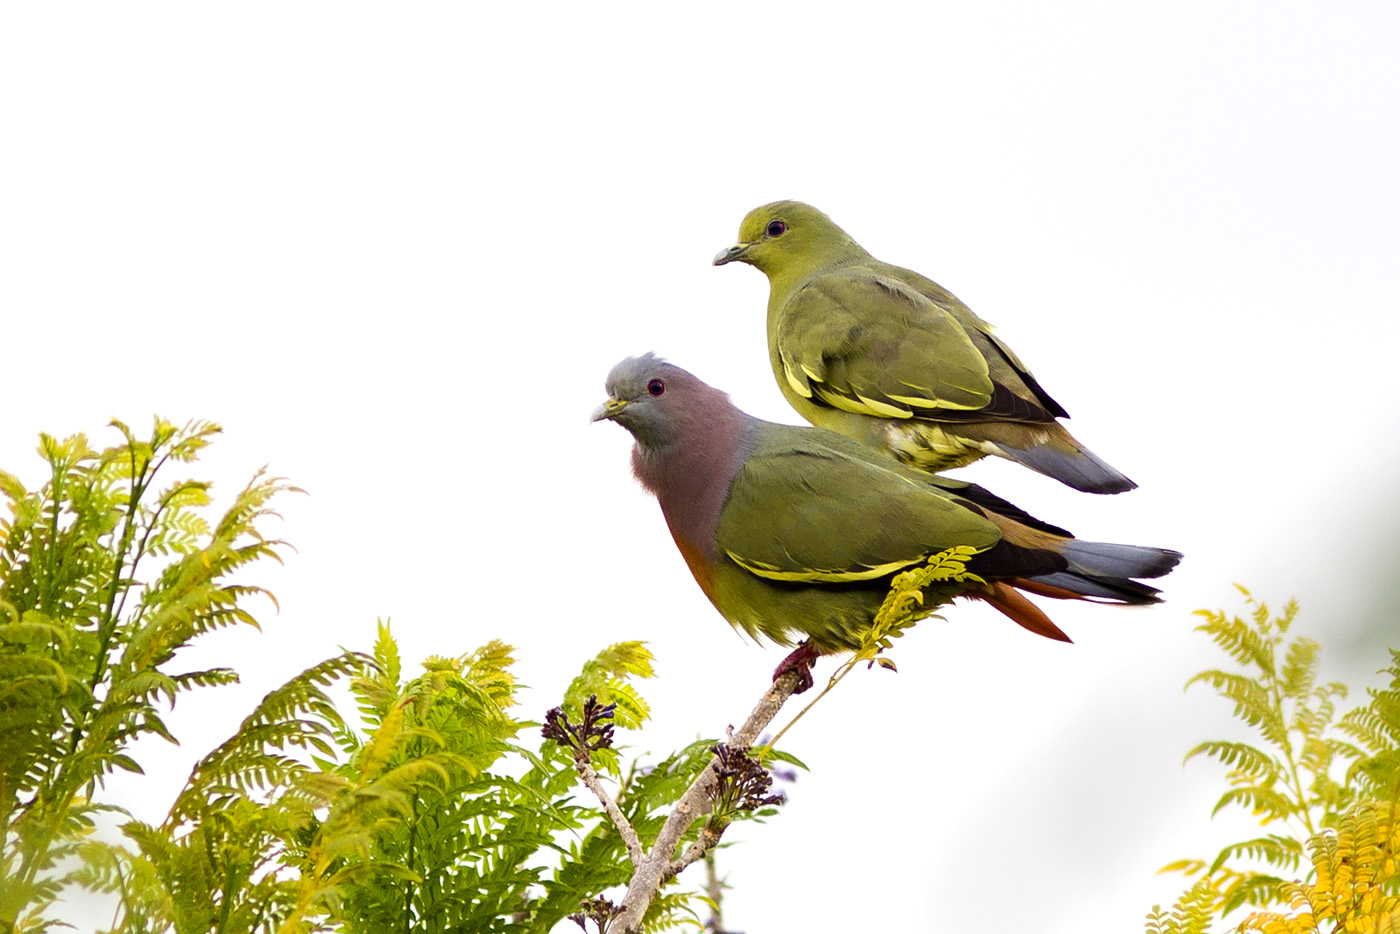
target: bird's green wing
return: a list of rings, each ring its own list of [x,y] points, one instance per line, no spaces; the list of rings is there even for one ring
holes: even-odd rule
[[[856,265],[818,276],[800,288],[777,311],[772,335],[785,380],[792,390],[816,403],[859,414],[891,419],[928,418],[938,420],[1001,419],[1035,422],[1053,419],[1003,358],[1004,350],[987,331],[969,328],[950,310],[894,276]]]
[[[956,545],[968,545],[980,550],[993,546],[1001,537],[995,526],[980,514],[958,504],[940,490],[897,466],[843,451],[845,438],[831,445],[813,437],[807,430],[765,425],[768,435],[735,478],[717,528],[717,549],[754,575],[777,581],[834,583],[878,579]]]
[[[778,312],[773,335],[789,386],[802,395],[850,412],[903,419],[925,409],[978,410],[990,403],[993,390],[986,361],[954,316],[899,280],[848,268],[813,279],[791,296]]]
[[[1068,413],[1043,388],[1008,344],[997,335],[994,328],[939,284],[912,270],[876,262],[871,268],[874,272],[896,278],[950,312],[982,351],[988,362],[992,382],[1015,396],[1038,407],[1043,411],[1034,419],[1026,419],[1025,415],[1018,416],[1025,420],[1049,420],[1054,417],[1067,417]],[[1018,417],[1014,415],[1000,417]]]

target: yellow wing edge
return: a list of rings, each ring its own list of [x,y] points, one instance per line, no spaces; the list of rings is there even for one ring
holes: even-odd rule
[[[772,580],[788,582],[819,582],[836,583],[875,579],[886,576],[901,569],[924,561],[929,556],[923,555],[912,559],[892,562],[861,570],[829,570],[807,569],[799,571],[786,571],[764,562],[752,561],[726,550],[728,557],[741,567],[759,577]]]

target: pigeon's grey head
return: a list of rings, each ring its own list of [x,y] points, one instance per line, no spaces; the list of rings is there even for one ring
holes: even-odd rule
[[[629,357],[613,367],[605,383],[609,398],[592,414],[592,421],[611,420],[626,428],[643,447],[654,447],[669,444],[685,433],[703,432],[714,423],[714,417],[732,409],[725,394],[711,387],[687,371],[665,361],[651,352],[638,357]]]

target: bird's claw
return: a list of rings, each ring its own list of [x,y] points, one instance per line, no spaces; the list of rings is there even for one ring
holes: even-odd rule
[[[814,684],[811,672],[820,653],[808,642],[803,642],[800,646],[788,655],[773,671],[773,680],[776,681],[786,673],[793,672],[798,675],[798,683],[792,694],[801,694],[811,688]]]

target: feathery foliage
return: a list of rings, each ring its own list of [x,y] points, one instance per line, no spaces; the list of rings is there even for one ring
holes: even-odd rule
[[[198,762],[160,827],[130,820],[121,829],[136,846],[136,852],[93,842],[84,853],[88,863],[76,880],[92,889],[121,895],[114,931],[239,932],[307,929],[296,924],[316,903],[312,896],[324,893],[303,883],[315,874],[297,871],[310,860],[310,853],[345,846],[355,829],[319,818],[347,793],[347,783],[313,768],[295,756],[298,751],[333,753],[332,737],[344,727],[327,690],[334,682],[366,669],[366,657],[346,652],[308,668],[265,696],[232,736]]]
[[[1207,741],[1192,749],[1187,758],[1204,755],[1225,765],[1228,787],[1214,808],[1242,807],[1276,831],[1224,847],[1212,860],[1180,860],[1163,868],[1199,877],[1168,914],[1157,907],[1149,916],[1147,930],[1153,934],[1205,934],[1212,920],[1251,907],[1236,930],[1273,932],[1400,931],[1400,877],[1395,856],[1400,843],[1400,652],[1391,651],[1390,687],[1369,690],[1369,702],[1337,717],[1337,701],[1347,696],[1344,684],[1317,682],[1318,643],[1302,637],[1286,638],[1299,609],[1291,601],[1279,616],[1241,589],[1251,610],[1247,619],[1202,610],[1206,622],[1199,626],[1239,667],[1202,671],[1187,684],[1205,683],[1233,705],[1233,714],[1256,732],[1257,742]]]
[[[31,492],[14,476],[0,471],[0,492],[8,501],[10,518],[0,521],[0,815],[5,831],[0,856],[0,930],[39,931],[54,926],[46,911],[73,874],[62,868],[81,852],[97,812],[116,809],[97,800],[105,777],[115,770],[142,771],[128,753],[132,742],[149,733],[174,741],[161,717],[160,704],[189,689],[231,683],[237,676],[228,670],[180,671],[177,654],[199,636],[223,626],[258,623],[246,604],[263,590],[229,578],[264,557],[277,559],[280,542],[263,537],[258,528],[273,498],[291,487],[259,473],[220,518],[211,523],[200,510],[211,502],[208,483],[169,477],[171,465],[192,462],[220,428],[201,421],[180,427],[156,418],[150,437],[141,440],[124,423],[113,421],[124,442],[98,452],[81,433],[62,440],[41,434],[39,452],[49,467],[49,480]]]
[[[375,654],[377,674],[352,683],[368,734],[343,740],[350,767],[366,785],[380,775],[415,776],[368,847],[345,865],[369,869],[346,887],[343,903],[333,914],[343,931],[544,931],[578,907],[582,898],[550,899],[551,886],[560,874],[576,877],[579,890],[591,896],[616,883],[621,859],[575,866],[560,841],[599,820],[593,809],[575,804],[567,794],[574,781],[573,770],[544,744],[537,755],[514,742],[521,729],[535,725],[512,717],[508,709],[516,705],[512,648],[495,641],[464,657],[428,659],[423,676],[407,682],[400,680],[396,650],[386,627],[382,627]],[[599,677],[646,708],[626,679],[634,675],[650,676],[650,654],[638,642],[608,648],[586,664],[580,678]]]
[[[247,604],[266,592],[233,576],[282,547],[258,530],[275,496],[295,488],[259,473],[217,520],[205,517],[210,484],[170,477],[171,465],[192,463],[219,428],[204,422],[179,428],[157,418],[149,439],[116,422],[124,442],[97,452],[82,435],[39,443],[51,477],[37,492],[0,471],[11,516],[0,525],[0,811],[6,827],[0,857],[0,932],[40,932],[61,925],[59,897],[70,885],[108,894],[115,906],[111,930],[139,934],[299,934],[316,931],[544,933],[574,918],[607,924],[607,892],[627,883],[634,871],[620,835],[591,795],[579,793],[574,757],[547,736],[521,741],[535,723],[515,717],[519,701],[512,647],[494,640],[467,654],[428,658],[417,677],[407,677],[389,627],[382,623],[372,655],[343,651],[295,675],[263,698],[230,737],[201,757],[160,824],[127,819],[120,844],[94,834],[96,814],[122,810],[102,800],[105,777],[116,769],[140,772],[131,743],[149,733],[175,742],[161,715],[181,692],[238,682],[230,669],[183,670],[179,651],[211,629],[257,622]],[[613,732],[642,729],[651,713],[634,682],[653,676],[652,655],[641,642],[621,642],[588,660],[560,698],[559,722],[585,721],[594,776],[615,786],[615,802],[644,844],[652,844],[671,808],[723,746],[704,738],[654,764],[624,758]],[[725,796],[709,823],[762,818],[773,813],[768,773],[748,755],[727,751]],[[696,924],[702,896],[671,879],[642,921],[645,932]],[[343,715],[345,688],[358,717]],[[698,825],[679,844],[695,842]]]

